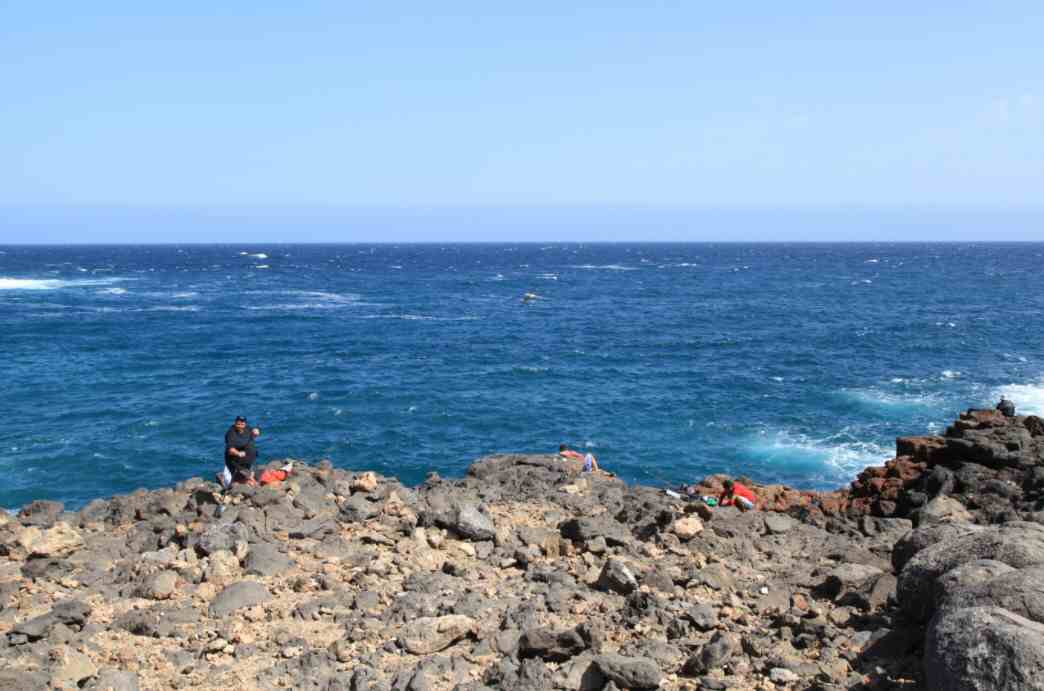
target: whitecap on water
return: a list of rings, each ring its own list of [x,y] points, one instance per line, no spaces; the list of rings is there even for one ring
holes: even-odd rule
[[[950,380],[960,378],[962,373],[959,371],[947,370],[941,371],[941,378],[943,379]]]
[[[55,290],[63,288],[87,287],[108,285],[124,280],[120,278],[97,279],[91,280],[33,279],[6,277],[0,277],[0,290]]]
[[[879,465],[894,455],[893,451],[873,442],[859,440],[846,430],[819,438],[787,430],[772,432],[763,429],[759,439],[752,442],[750,449],[754,455],[772,465],[791,466],[823,466],[825,470],[842,478],[849,477],[871,465]]]
[[[914,408],[929,407],[937,405],[941,402],[941,394],[937,392],[922,392],[898,393],[891,391],[885,391],[875,388],[867,389],[850,389],[842,391],[845,396],[860,403],[872,406],[881,406],[893,408]],[[893,379],[891,383],[901,383],[905,384],[908,380],[900,379]]]
[[[266,264],[262,264],[264,265],[256,265],[254,268],[259,270],[268,269],[270,268],[270,266]]]
[[[307,395],[308,400],[310,400],[314,401],[319,399],[321,395],[317,392],[312,392]]]
[[[994,402],[1002,396],[1009,399],[1015,404],[1017,413],[1044,416],[1044,379],[1028,384],[1019,384],[1013,383],[1001,386],[993,391],[990,402]]]
[[[570,265],[570,268],[589,270],[602,270],[625,271],[630,271],[639,270],[635,267],[629,267],[616,264],[600,265],[585,264],[581,265]]]
[[[100,294],[121,295],[127,294],[127,290],[123,288],[116,287],[103,289],[96,291]]]

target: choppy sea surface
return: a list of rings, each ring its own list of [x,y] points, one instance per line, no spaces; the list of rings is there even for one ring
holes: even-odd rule
[[[0,246],[0,473],[0,506],[11,508],[40,497],[63,500],[75,507],[95,498],[214,473],[222,463],[222,434],[238,413],[262,427],[261,460],[286,456],[396,475],[408,483],[421,482],[429,471],[460,476],[472,460],[491,452],[556,450],[560,441],[597,454],[603,466],[632,481],[661,484],[689,481],[711,472],[727,472],[817,489],[845,485],[863,466],[890,458],[896,435],[938,432],[966,407],[989,405],[1006,392],[1023,412],[1044,413],[1044,244],[475,244],[471,245],[85,246]]]

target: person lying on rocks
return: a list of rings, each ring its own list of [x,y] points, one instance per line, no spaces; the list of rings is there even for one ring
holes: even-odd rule
[[[742,511],[755,510],[757,498],[749,488],[742,484],[731,480],[725,480],[723,484],[724,490],[721,494],[718,500],[718,505],[723,506],[734,505]]]
[[[996,409],[1004,416],[1010,418],[1015,416],[1015,407],[1014,403],[1002,395],[1000,402],[996,405]]]
[[[564,443],[560,445],[558,456],[559,455],[565,458],[576,460],[584,460],[584,455],[574,450],[568,449],[570,448]]]
[[[257,457],[255,439],[261,435],[260,429],[256,427],[249,429],[246,417],[238,416],[225,435],[225,469],[218,474],[218,481],[226,489],[236,482],[240,482],[252,485],[256,484],[253,475],[253,465]]]

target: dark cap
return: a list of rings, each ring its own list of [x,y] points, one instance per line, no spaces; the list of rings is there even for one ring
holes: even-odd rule
[[[246,417],[241,416],[237,416],[235,419],[235,423],[242,422],[246,423],[247,421]]]

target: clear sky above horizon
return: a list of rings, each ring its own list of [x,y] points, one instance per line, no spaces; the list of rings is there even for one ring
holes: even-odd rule
[[[226,2],[219,5],[189,1],[164,9],[128,2],[14,2],[0,5],[0,208],[101,206],[183,208],[318,207],[474,207],[811,208],[1041,208],[1044,175],[1044,13],[1038,3],[850,3],[806,2],[726,7],[699,3],[526,3],[515,10],[485,3]],[[35,239],[9,218],[0,224],[0,242]],[[1015,238],[1044,239],[1036,221],[1015,233]],[[112,229],[101,240],[135,239]]]

